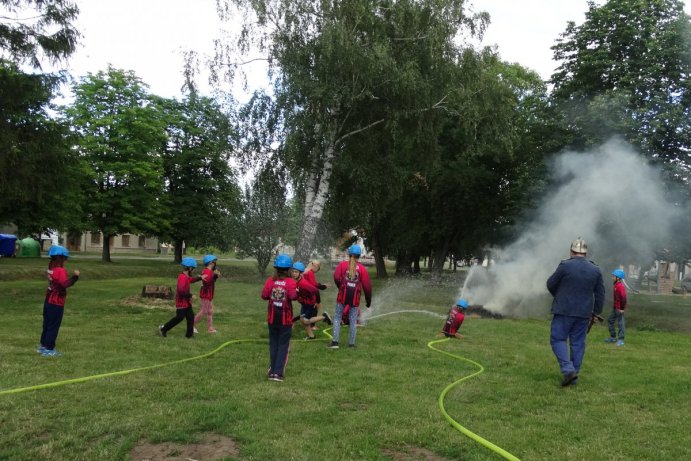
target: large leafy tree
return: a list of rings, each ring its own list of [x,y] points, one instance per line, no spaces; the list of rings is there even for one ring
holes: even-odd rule
[[[684,12],[684,3],[679,0],[610,0],[601,6],[590,1],[585,21],[580,27],[571,22],[553,48],[555,60],[562,63],[552,78],[555,100],[563,108],[573,133],[573,144],[580,147],[599,143],[612,134],[621,135],[652,157],[662,159],[679,177],[687,179],[691,166],[691,31],[690,17]]]
[[[232,131],[229,118],[218,103],[211,99],[192,94],[182,101],[164,100],[160,102],[166,114],[168,136],[163,152],[163,162],[165,189],[165,202],[168,209],[166,215],[169,221],[168,231],[158,233],[159,237],[170,240],[174,243],[176,263],[181,261],[183,245],[227,247],[229,243],[227,232],[229,215],[238,212],[240,192],[230,165]]]
[[[163,163],[160,150],[166,139],[165,119],[159,106],[148,92],[147,87],[133,72],[109,68],[105,71],[89,74],[73,86],[75,101],[65,112],[77,136],[77,148],[84,162],[88,165],[89,183],[86,191],[87,199],[84,204],[87,228],[104,234],[102,260],[110,262],[110,240],[113,235],[128,233],[157,234],[169,225],[161,198],[163,187]]]
[[[284,172],[275,165],[268,164],[261,169],[251,184],[246,186],[242,202],[242,210],[236,220],[235,238],[239,257],[250,256],[256,259],[259,273],[264,276],[269,263],[275,255],[275,250],[287,232],[287,222],[289,224],[290,210],[287,205],[286,180]]]
[[[229,0],[221,3],[221,11],[228,12],[228,5],[233,4],[248,15],[239,42],[241,51],[249,49],[253,39],[268,60],[273,83],[273,100],[268,104],[264,98],[252,100],[256,107],[248,114],[265,114],[266,126],[275,128],[275,137],[267,138],[265,133],[259,133],[266,142],[262,143],[262,152],[280,152],[304,193],[303,226],[296,253],[299,258],[309,257],[313,248],[315,235],[331,192],[332,173],[335,165],[349,155],[349,146],[355,138],[370,130],[378,129],[401,113],[418,113],[443,109],[449,88],[439,63],[456,53],[455,41],[460,29],[482,27],[485,17],[475,18],[464,15],[462,0],[424,1],[402,0],[351,0],[340,2],[319,2],[308,0]],[[232,69],[237,57],[220,54],[216,62],[218,68]]]
[[[64,229],[77,224],[80,219],[80,195],[81,173],[79,160],[69,145],[69,130],[67,125],[47,115],[54,89],[60,80],[57,76],[23,73],[14,65],[0,60],[0,153],[0,203],[0,222],[16,224],[21,234],[38,234],[49,228]]]
[[[67,0],[0,0],[0,57],[18,63],[26,63],[40,69],[43,58],[54,64],[66,58],[73,53],[76,49],[80,35],[73,23],[77,18],[79,10],[74,2]]]

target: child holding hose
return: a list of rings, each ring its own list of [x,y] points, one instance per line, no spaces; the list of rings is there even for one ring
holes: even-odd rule
[[[449,311],[447,318],[442,326],[442,333],[448,338],[454,337],[459,339],[464,336],[458,332],[464,320],[465,315],[463,311],[468,308],[468,303],[466,299],[460,298],[456,303]]]

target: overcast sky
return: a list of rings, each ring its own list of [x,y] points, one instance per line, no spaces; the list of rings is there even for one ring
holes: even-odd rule
[[[78,21],[78,26],[83,35],[81,49],[69,60],[69,69],[73,75],[79,76],[105,69],[109,63],[118,68],[134,71],[151,89],[153,93],[167,97],[181,96],[183,51],[189,49],[202,53],[211,53],[213,41],[221,26],[215,11],[215,0],[76,0],[81,11]],[[587,0],[471,0],[475,11],[488,11],[492,22],[482,43],[486,45],[496,45],[503,60],[519,63],[537,71],[544,79],[548,79],[555,67],[550,49],[570,19],[581,24],[587,9]],[[685,10],[691,14],[688,2]]]

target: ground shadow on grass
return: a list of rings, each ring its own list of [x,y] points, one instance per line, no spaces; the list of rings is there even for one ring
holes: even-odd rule
[[[229,457],[237,457],[239,454],[239,450],[235,441],[227,437],[211,434],[206,434],[200,442],[186,445],[169,442],[155,444],[147,442],[140,443],[131,450],[130,454],[132,461],[188,461],[191,459],[197,461],[214,461],[223,459]]]

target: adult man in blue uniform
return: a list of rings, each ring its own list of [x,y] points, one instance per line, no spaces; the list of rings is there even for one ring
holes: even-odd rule
[[[601,270],[591,261],[586,259],[587,243],[580,237],[571,244],[569,259],[562,261],[546,282],[547,288],[554,298],[551,311],[554,316],[551,325],[550,344],[559,364],[563,378],[561,386],[569,386],[577,380],[585,352],[587,330],[592,315],[600,315],[603,309],[605,291]]]

